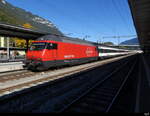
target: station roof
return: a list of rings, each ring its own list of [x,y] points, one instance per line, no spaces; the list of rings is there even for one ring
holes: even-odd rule
[[[35,31],[30,29],[28,29],[21,27],[7,24],[1,23],[0,24],[0,36],[15,37],[17,37],[27,39],[35,39],[42,36],[49,34],[49,33]]]
[[[146,49],[150,51],[150,0],[128,0],[128,1],[130,8],[133,19],[134,24],[136,29],[139,41],[141,47],[144,51]]]

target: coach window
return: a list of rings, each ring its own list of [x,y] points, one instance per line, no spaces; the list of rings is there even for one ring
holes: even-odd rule
[[[103,49],[99,49],[99,52],[102,53],[103,53]]]

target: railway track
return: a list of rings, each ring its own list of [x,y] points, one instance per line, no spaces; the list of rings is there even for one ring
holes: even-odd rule
[[[79,112],[83,113],[84,112],[88,113],[101,112],[109,112],[117,98],[120,93],[125,85],[132,72],[136,65],[137,61],[136,59],[134,62],[134,63],[130,61],[130,65],[129,63],[125,63],[124,66],[119,67],[118,70],[116,70],[109,75],[108,76],[108,77],[103,80],[98,82],[92,87],[79,96],[78,98],[74,100],[69,104],[67,105],[58,112]],[[132,68],[126,68],[127,66]],[[120,73],[117,72],[121,71],[120,72]],[[122,107],[121,105],[120,107]]]
[[[79,72],[102,65],[107,64],[105,63],[113,62],[121,58],[127,57],[128,56],[124,56],[120,57],[111,59],[104,60],[102,61],[98,61],[94,63],[85,64],[77,66],[63,68],[61,69],[52,69],[48,71],[42,72],[33,72],[25,70],[12,72],[8,73],[0,74],[0,92],[1,96],[8,94],[12,92],[21,90],[25,88],[28,88],[34,86],[38,84],[41,84],[42,82],[46,82],[51,80],[58,79],[64,76]]]
[[[127,58],[119,60],[115,63],[110,63],[102,67],[92,68],[92,69],[76,73],[76,74],[66,76],[65,78],[61,78],[61,79],[50,82],[45,83],[38,86],[31,87],[30,89],[26,89],[21,91],[15,92],[11,94],[1,97],[0,98],[0,112],[61,112],[66,111],[66,109],[72,109],[72,104],[76,103],[78,102],[74,102],[81,98],[83,98],[79,96],[84,96],[88,89],[89,92],[93,86],[94,85],[98,86],[97,83],[105,83],[102,90],[106,92],[107,91],[112,88],[107,87],[109,85],[110,81],[110,80],[115,82],[117,80],[115,79],[110,78],[111,76],[121,69],[123,65],[127,65],[128,63],[127,62],[128,58]],[[102,72],[100,74],[99,70],[100,71]],[[132,66],[130,62],[129,64]],[[108,79],[109,81],[105,81]],[[104,89],[105,87],[108,89]],[[108,73],[113,72],[110,74]],[[69,110],[67,110],[67,111],[71,111]]]

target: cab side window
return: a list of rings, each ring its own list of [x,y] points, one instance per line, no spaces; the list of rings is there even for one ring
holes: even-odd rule
[[[57,44],[53,43],[48,43],[47,45],[47,49],[50,49],[48,50],[53,49],[57,49]]]
[[[53,43],[53,49],[57,49],[57,44]]]

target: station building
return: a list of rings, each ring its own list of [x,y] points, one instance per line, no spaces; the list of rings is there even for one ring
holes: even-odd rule
[[[24,58],[25,56],[25,48],[24,50],[22,47],[18,47],[16,46],[17,44],[16,45],[17,41],[13,38],[9,37],[6,37],[0,36],[0,60],[3,59],[10,59],[14,58],[14,53],[18,53],[19,55],[17,57],[15,55],[15,59],[16,58],[19,57],[17,58]],[[20,50],[21,48],[22,48],[22,50]]]

